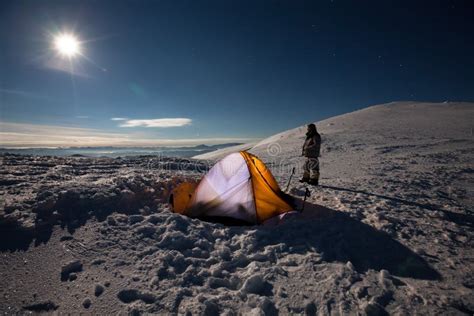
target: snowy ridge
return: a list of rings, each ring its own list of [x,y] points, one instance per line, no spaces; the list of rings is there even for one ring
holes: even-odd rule
[[[472,125],[468,121],[474,117],[473,103],[461,102],[428,103],[404,101],[371,106],[363,109],[333,117],[315,123],[320,133],[328,135],[344,131],[348,133],[363,133],[372,132],[377,133],[381,131],[385,134],[389,134],[397,129],[398,123],[403,123],[398,127],[403,128],[408,127],[414,131],[430,136],[433,133],[439,136],[444,128],[447,135],[455,131],[457,137],[461,135],[469,136]],[[269,144],[281,142],[296,142],[298,146],[306,131],[306,126],[301,126],[296,128],[281,132],[255,143],[250,143],[231,147],[192,157],[198,159],[217,160],[232,152],[248,148],[251,152],[272,156],[264,153]],[[282,145],[282,150],[291,149]],[[461,124],[456,124],[459,120]]]

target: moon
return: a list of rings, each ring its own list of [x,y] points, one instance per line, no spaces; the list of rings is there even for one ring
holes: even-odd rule
[[[58,51],[60,55],[71,58],[76,56],[76,55],[80,54],[81,50],[80,43],[76,37],[74,35],[70,34],[60,34],[54,38],[54,46],[57,51]]]

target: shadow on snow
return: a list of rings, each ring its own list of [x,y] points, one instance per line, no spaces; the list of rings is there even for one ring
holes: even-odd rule
[[[370,269],[378,270],[387,269],[392,275],[417,279],[434,280],[440,280],[442,276],[421,257],[385,233],[377,230],[371,226],[352,218],[347,214],[314,204],[306,203],[305,209],[298,219],[290,220],[276,227],[270,227],[260,226],[256,233],[256,249],[262,250],[267,246],[284,243],[292,253],[306,254],[311,247],[318,253],[322,255],[322,260],[329,262],[335,261],[344,263],[350,261],[358,272],[363,273]],[[236,233],[244,229],[234,227]]]
[[[344,188],[325,185],[320,186],[323,188],[354,193],[362,194],[379,198],[392,201],[401,204],[421,208],[428,211],[438,211],[443,213],[446,219],[455,223],[462,226],[466,226],[474,228],[474,216],[469,214],[456,213],[442,209],[437,206],[433,204],[424,204],[411,201],[404,200],[399,198],[382,195],[368,192],[360,190],[356,190]]]

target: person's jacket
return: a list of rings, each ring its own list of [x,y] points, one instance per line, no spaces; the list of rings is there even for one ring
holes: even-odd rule
[[[318,158],[320,154],[321,141],[321,137],[318,132],[313,135],[309,135],[307,136],[303,146],[303,156],[310,158]]]

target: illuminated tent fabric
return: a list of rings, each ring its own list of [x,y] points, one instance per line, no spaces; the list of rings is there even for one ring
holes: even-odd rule
[[[197,186],[186,182],[177,187],[173,192],[173,210],[178,213],[192,217],[228,217],[252,223],[261,223],[270,218],[294,209],[285,199],[285,195],[280,189],[275,179],[262,161],[252,154],[245,152],[240,152],[228,155],[214,165]]]

